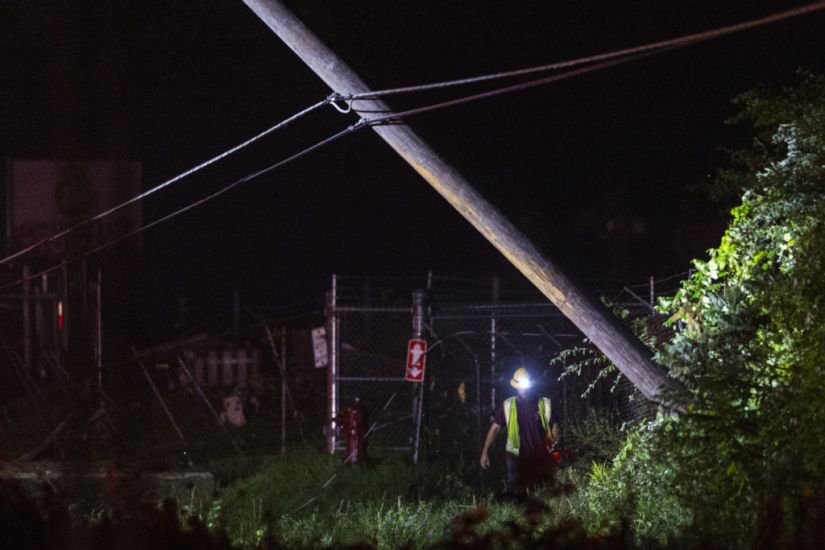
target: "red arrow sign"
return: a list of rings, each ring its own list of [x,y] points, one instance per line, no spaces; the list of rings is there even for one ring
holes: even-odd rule
[[[427,341],[420,339],[411,339],[408,344],[407,360],[406,365],[406,380],[414,382],[423,382],[426,361]]]

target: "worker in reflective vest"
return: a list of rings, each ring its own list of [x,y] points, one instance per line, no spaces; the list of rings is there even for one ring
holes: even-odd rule
[[[483,469],[489,468],[490,462],[488,452],[491,445],[500,431],[505,427],[507,436],[505,459],[507,474],[507,490],[512,493],[522,493],[548,479],[552,471],[553,461],[551,454],[553,447],[560,437],[560,429],[549,398],[531,396],[529,391],[533,384],[526,369],[518,368],[509,384],[517,390],[517,395],[504,400],[498,410],[486,437],[480,459],[480,464]]]

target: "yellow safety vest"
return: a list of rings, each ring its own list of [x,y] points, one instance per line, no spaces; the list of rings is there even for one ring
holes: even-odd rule
[[[517,410],[516,397],[506,398],[503,404],[504,415],[507,428],[507,436],[506,451],[517,456],[519,455],[520,437],[517,416]],[[539,417],[543,428],[549,439],[553,439],[552,432],[551,415],[552,407],[550,398],[543,397],[538,400]]]

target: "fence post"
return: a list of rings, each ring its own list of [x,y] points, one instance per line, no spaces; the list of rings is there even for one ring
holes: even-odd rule
[[[232,293],[232,321],[233,341],[236,347],[237,347],[239,343],[240,321],[241,303],[239,290],[235,288]]]
[[[46,351],[46,340],[44,332],[43,305],[44,298],[47,291],[35,285],[34,290],[33,308],[34,320],[34,336],[33,341],[35,344],[35,350],[32,358],[34,370],[40,380],[44,380],[46,373],[44,363],[44,358]]]
[[[413,413],[415,421],[415,428],[413,452],[413,460],[414,464],[418,464],[419,451],[420,447],[420,437],[424,392],[424,382],[423,378],[421,383],[416,384],[417,388],[414,387],[413,392],[418,394],[414,396],[413,405]],[[413,319],[413,339],[421,339],[424,331],[424,318],[425,310],[424,306],[426,294],[425,290],[415,290],[412,297],[413,303],[412,307]],[[422,376],[426,379],[426,372]]]
[[[22,271],[22,311],[23,345],[23,367],[27,377],[30,373],[32,361],[31,359],[32,351],[31,329],[30,306],[30,290],[29,265],[24,265]]]
[[[333,273],[331,281],[331,288],[327,298],[327,330],[329,345],[328,351],[329,357],[327,375],[327,405],[328,417],[327,450],[330,454],[334,454],[336,447],[336,421],[338,401],[338,390],[337,383],[339,356],[339,336],[338,332],[339,328],[337,309],[337,276]]]
[[[426,312],[426,319],[429,324],[427,328],[427,331],[434,340],[438,339],[435,330],[435,322],[432,310],[432,304],[429,298],[432,294],[434,278],[434,274],[432,269],[428,269],[426,280],[426,296],[427,296],[425,312]],[[431,417],[431,412],[430,405],[431,401],[429,397],[423,399],[422,408],[426,407],[426,414],[421,422],[425,422],[429,425]],[[422,397],[428,391],[422,382]],[[432,369],[433,365],[430,361],[430,368]]]
[[[95,359],[97,375],[97,388],[103,390],[103,353],[102,310],[102,270],[98,267],[97,280],[95,287]]]
[[[496,409],[496,334],[497,328],[496,307],[492,309],[490,324],[490,369],[491,373],[490,386],[491,410],[492,415]],[[498,307],[500,298],[500,277],[496,274],[492,277],[491,296],[493,305]]]
[[[287,425],[286,420],[287,408],[286,404],[287,398],[287,381],[286,377],[287,369],[287,334],[286,325],[281,326],[281,370],[281,452],[286,453],[286,441]]]
[[[68,332],[70,326],[69,313],[69,282],[68,269],[66,260],[62,260],[61,263],[62,281],[63,285],[62,292],[63,321],[62,334],[62,349],[63,353],[60,359],[65,360],[65,355],[67,355],[69,345]]]

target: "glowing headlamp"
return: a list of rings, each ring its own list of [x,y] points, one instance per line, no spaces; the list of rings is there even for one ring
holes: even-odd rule
[[[516,384],[519,389],[527,389],[531,387],[532,385],[532,381],[528,378],[525,377],[520,380],[518,380]]]
[[[513,377],[510,382],[510,385],[514,388],[522,390],[525,390],[533,386],[533,384],[526,369],[524,368],[518,368],[515,373]]]

